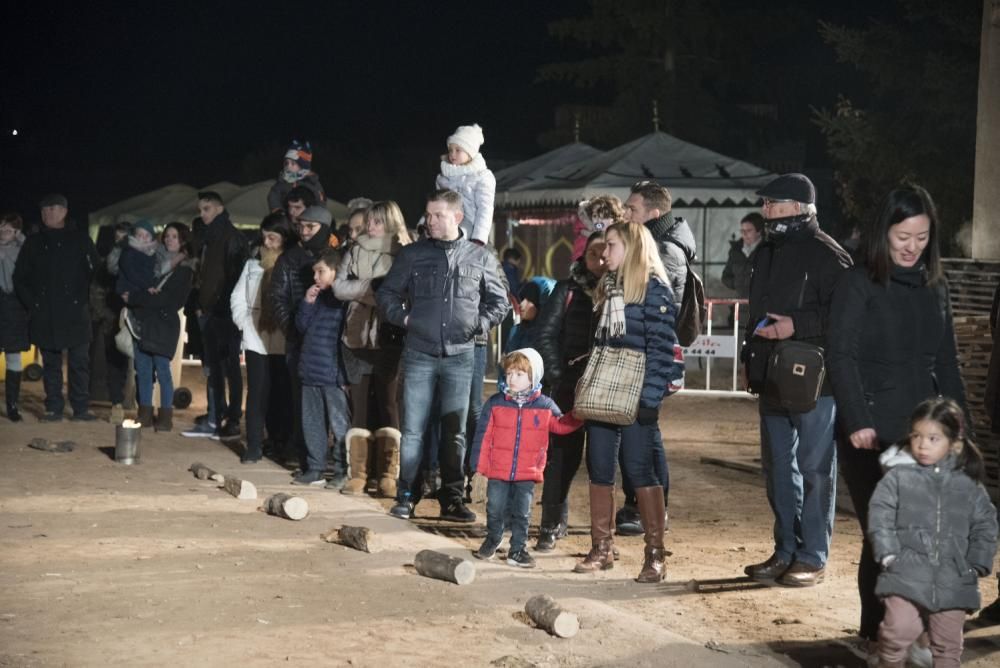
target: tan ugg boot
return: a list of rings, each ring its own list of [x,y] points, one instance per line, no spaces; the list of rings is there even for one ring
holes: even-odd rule
[[[397,429],[390,427],[384,427],[374,432],[378,450],[380,474],[378,486],[380,496],[388,498],[395,498],[397,491],[397,480],[399,476],[400,464],[401,432]]]
[[[373,436],[369,430],[361,428],[352,428],[345,434],[345,439],[350,470],[350,479],[341,490],[341,494],[358,495],[364,494],[367,480],[367,471],[369,451],[373,442]]]

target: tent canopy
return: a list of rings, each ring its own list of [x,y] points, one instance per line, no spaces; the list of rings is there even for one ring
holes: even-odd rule
[[[503,191],[518,186],[524,186],[537,183],[548,175],[567,166],[578,163],[601,154],[599,150],[584,143],[577,142],[568,144],[502,170],[496,173],[497,191]]]
[[[268,180],[242,187],[229,182],[220,182],[199,189],[183,184],[172,184],[110,205],[89,215],[89,223],[92,228],[110,225],[123,220],[133,222],[142,219],[148,219],[156,226],[163,226],[174,221],[189,223],[197,214],[197,193],[201,191],[215,191],[222,197],[233,223],[239,227],[256,227],[269,212],[266,197],[274,181]],[[335,219],[346,222],[349,212],[344,204],[328,199],[326,205]]]
[[[576,205],[581,199],[600,194],[611,194],[625,200],[633,183],[645,179],[655,180],[669,189],[676,206],[752,205],[760,198],[754,193],[777,175],[756,166],[689,143],[662,132],[655,132],[606,152],[540,175],[530,181],[512,185],[496,198],[501,205],[513,208],[567,205]]]

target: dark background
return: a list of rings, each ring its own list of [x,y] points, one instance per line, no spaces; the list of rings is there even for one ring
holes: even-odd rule
[[[3,9],[3,54],[0,108],[0,207],[18,209],[29,219],[37,219],[37,199],[50,190],[66,193],[75,218],[124,198],[177,181],[199,186],[224,179],[242,184],[276,176],[290,138],[308,138],[314,145],[314,166],[331,198],[344,202],[355,196],[398,199],[410,220],[422,207],[421,195],[432,186],[445,140],[457,125],[478,122],[485,128],[484,156],[494,170],[547,149],[568,131],[555,132],[561,106],[603,98],[609,88],[581,90],[567,84],[539,82],[538,69],[546,63],[576,61],[592,51],[586,45],[549,36],[552,20],[589,14],[589,2],[510,0],[503,2],[370,2],[254,3],[18,3]],[[760,10],[735,2],[706,3],[719,16],[717,40],[725,41],[741,79],[716,97],[722,110],[732,105],[764,105],[778,130],[748,142],[749,128],[726,122],[699,127],[699,108],[664,129],[680,137],[773,169],[796,167],[821,173],[832,168],[823,139],[811,117],[812,109],[832,106],[840,93],[864,97],[865,83],[817,35],[818,20],[861,26],[898,15],[900,3],[889,0],[833,2],[775,2]],[[651,118],[645,127],[619,128],[632,139],[652,130]],[[752,23],[721,19],[731,12],[750,12]],[[612,147],[595,140],[583,126],[580,138],[603,148]],[[702,29],[712,27],[716,17],[705,15]]]

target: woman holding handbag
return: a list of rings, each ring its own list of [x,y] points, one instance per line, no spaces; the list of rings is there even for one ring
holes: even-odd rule
[[[592,548],[584,560],[576,565],[574,572],[590,572],[613,568],[614,482],[619,443],[622,450],[622,466],[634,484],[645,534],[645,560],[636,581],[654,583],[664,579],[664,491],[653,465],[656,449],[663,448],[658,422],[659,406],[681,372],[674,358],[676,305],[654,239],[643,225],[619,223],[607,228],[603,256],[607,269],[595,292],[594,308],[600,315],[593,352],[577,388],[574,412],[586,421],[590,486]]]
[[[398,401],[399,363],[402,351],[403,330],[380,321],[374,295],[383,277],[388,273],[399,250],[411,242],[401,210],[394,201],[379,201],[365,212],[366,233],[359,235],[346,254],[337,273],[333,288],[335,296],[348,304],[342,339],[342,354],[351,386],[352,426],[346,435],[351,478],[341,491],[346,494],[362,494],[366,491],[369,471],[380,470],[379,493],[388,498],[395,497],[400,442]]]

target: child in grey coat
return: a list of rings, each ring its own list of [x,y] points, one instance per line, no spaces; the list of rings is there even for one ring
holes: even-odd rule
[[[881,569],[875,592],[884,602],[885,614],[879,629],[880,666],[903,666],[910,647],[927,626],[935,666],[960,666],[965,614],[981,607],[977,579],[990,573],[996,549],[998,527],[996,511],[981,481],[984,469],[982,455],[966,434],[964,414],[952,399],[936,398],[921,403],[912,415],[909,443],[887,449],[880,459],[889,469],[877,486],[870,503],[868,536]]]

